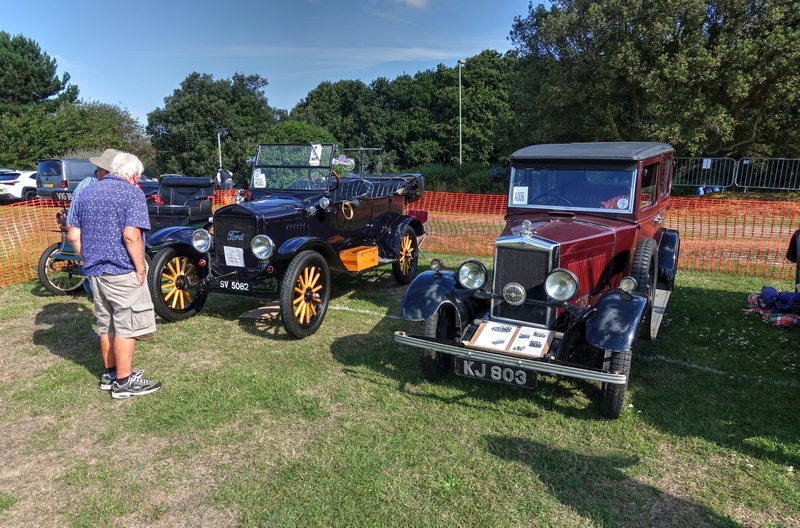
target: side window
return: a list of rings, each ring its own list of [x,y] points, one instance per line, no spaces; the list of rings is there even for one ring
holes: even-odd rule
[[[659,193],[662,199],[667,197],[670,191],[671,186],[672,164],[672,159],[668,159],[670,158],[664,160],[663,168],[664,167],[660,183],[660,191]]]
[[[92,174],[94,170],[93,164],[87,160],[75,160],[73,161],[65,162],[67,172],[68,176],[77,179],[82,179],[87,176]]]
[[[657,201],[658,185],[658,175],[659,163],[654,163],[645,165],[642,171],[641,188],[639,198],[639,209],[642,210],[652,205]]]

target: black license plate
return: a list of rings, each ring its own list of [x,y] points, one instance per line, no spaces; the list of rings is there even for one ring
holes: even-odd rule
[[[234,280],[225,279],[217,281],[220,288],[232,291],[244,292],[248,292],[252,291],[250,283],[242,281]]]
[[[53,199],[57,201],[71,201],[72,199],[72,192],[53,191],[52,194]]]
[[[480,361],[469,360],[461,358],[455,358],[455,371],[457,375],[470,378],[474,378],[528,388],[535,388],[537,381],[537,373],[531,370],[504,366]]]

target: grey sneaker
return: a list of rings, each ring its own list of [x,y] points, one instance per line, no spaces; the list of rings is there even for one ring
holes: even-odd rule
[[[149,380],[138,377],[131,376],[126,384],[122,386],[116,381],[112,382],[111,393],[111,397],[115,399],[120,399],[142,395],[149,394],[158,390],[162,387],[161,381]]]
[[[108,373],[104,373],[100,378],[99,387],[100,390],[107,391],[111,390],[113,380]],[[131,376],[140,377],[144,374],[144,369],[137,369],[133,368],[132,371]]]

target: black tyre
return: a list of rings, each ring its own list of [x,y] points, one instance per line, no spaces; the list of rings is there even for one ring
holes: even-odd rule
[[[398,261],[392,264],[392,270],[396,281],[401,285],[406,285],[410,283],[416,275],[418,259],[419,255],[418,242],[415,231],[411,226],[406,226],[400,245],[400,249],[398,257]]]
[[[36,190],[34,189],[28,189],[23,192],[23,200],[26,201],[34,200],[36,198],[37,194]]]
[[[609,419],[617,419],[621,414],[623,408],[625,395],[627,388],[627,379],[625,384],[619,384],[603,383],[600,407],[600,411],[602,416]],[[609,370],[615,373],[624,374],[627,378],[630,374],[631,358],[632,354],[630,350],[622,352],[617,352],[605,351]]]
[[[657,255],[657,245],[653,239],[641,239],[637,245],[634,255],[631,271],[631,276],[637,281],[637,288],[636,292],[650,297],[651,301],[647,311],[640,326],[639,336],[649,340],[653,339],[651,324],[653,312],[655,304],[655,296],[657,285],[658,272]]]
[[[446,339],[453,339],[458,335],[453,309],[450,305],[442,305],[432,317],[422,322],[420,332],[422,336]],[[430,381],[437,381],[444,377],[452,367],[453,359],[451,355],[424,348],[420,354],[420,366],[424,378]]]
[[[173,322],[188,319],[201,311],[208,294],[190,290],[190,286],[199,282],[206,275],[199,265],[196,255],[190,250],[186,248],[171,246],[163,249],[156,254],[149,268],[147,280],[155,311],[164,321]]]
[[[53,255],[58,252],[60,245],[58,242],[48,247],[42,254],[39,259],[37,269],[38,277],[44,288],[55,295],[62,295],[71,294],[81,290],[86,279],[83,275],[78,272],[78,268],[83,261],[54,259]]]
[[[322,323],[326,314],[330,296],[330,275],[327,263],[320,254],[312,250],[308,250],[300,253],[292,260],[282,281],[280,293],[280,309],[283,326],[289,334],[296,338],[301,339],[314,334]]]

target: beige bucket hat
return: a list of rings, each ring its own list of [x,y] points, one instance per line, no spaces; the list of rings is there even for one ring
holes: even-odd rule
[[[89,158],[89,161],[96,166],[105,170],[112,173],[111,165],[114,158],[120,151],[113,149],[106,149],[101,155],[100,157],[95,157]]]

